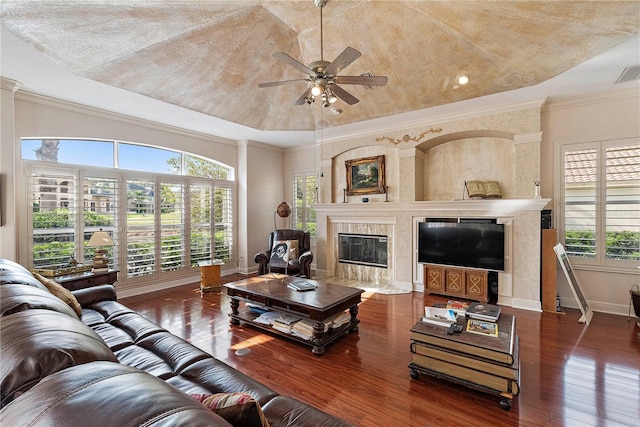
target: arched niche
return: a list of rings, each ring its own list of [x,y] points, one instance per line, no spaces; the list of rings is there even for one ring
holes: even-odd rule
[[[502,190],[503,198],[513,198],[515,182],[516,148],[514,144],[514,133],[492,130],[469,130],[437,136],[421,143],[417,147],[424,153],[423,172],[416,177],[423,176],[423,200],[457,200],[467,198],[464,183],[469,180],[498,181]]]

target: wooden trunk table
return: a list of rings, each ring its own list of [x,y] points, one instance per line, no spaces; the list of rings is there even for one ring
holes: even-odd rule
[[[281,275],[268,274],[224,284],[229,297],[232,311],[230,314],[231,324],[238,325],[241,321],[274,334],[312,347],[313,354],[318,355],[324,354],[326,345],[349,333],[358,331],[359,318],[357,319],[358,308],[363,290],[359,289],[329,284],[309,279],[302,279],[315,284],[317,289],[308,291],[298,291],[291,289],[287,286],[290,281],[302,278]],[[277,330],[268,325],[256,321],[260,314],[246,306],[240,307],[240,301],[257,305],[262,308],[288,314],[313,321],[313,337],[308,340],[301,337]],[[348,309],[350,315],[350,321],[336,328],[329,328],[326,332],[324,322]]]
[[[420,321],[415,324],[411,330],[411,341],[410,348],[412,355],[412,360],[409,364],[411,378],[418,379],[420,373],[454,382],[483,392],[501,396],[500,405],[505,410],[510,409],[512,400],[519,392],[520,371],[519,366],[519,341],[515,327],[515,317],[507,314],[501,314],[498,320],[498,336],[486,336],[466,331],[467,318],[458,317],[458,323],[465,327],[462,332],[449,335],[447,327],[430,324]]]

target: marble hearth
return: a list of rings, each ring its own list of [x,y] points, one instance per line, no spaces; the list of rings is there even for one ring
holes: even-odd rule
[[[372,287],[389,287],[419,291],[423,290],[422,266],[417,262],[417,226],[427,217],[443,217],[494,218],[505,225],[505,271],[499,274],[499,304],[540,311],[540,212],[550,199],[503,199],[499,200],[466,200],[446,202],[423,201],[419,202],[385,202],[361,204],[347,203],[315,204],[317,219],[316,272],[319,276],[366,282]],[[339,233],[387,235],[388,239],[388,268],[382,268],[342,263],[338,262]]]

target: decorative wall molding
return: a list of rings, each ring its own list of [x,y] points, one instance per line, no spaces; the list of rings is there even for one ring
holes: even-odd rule
[[[408,142],[412,141],[418,143],[423,139],[429,134],[436,133],[440,133],[444,130],[441,128],[430,128],[423,132],[417,137],[410,136],[409,134],[405,134],[402,138],[396,139],[390,137],[384,136],[374,139],[378,142],[384,141],[388,141],[396,145],[402,142]]]

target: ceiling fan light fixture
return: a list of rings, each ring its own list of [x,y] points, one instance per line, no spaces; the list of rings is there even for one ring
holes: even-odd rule
[[[324,85],[318,83],[314,85],[311,90],[311,94],[314,96],[318,96],[321,95],[324,91],[325,90]]]

